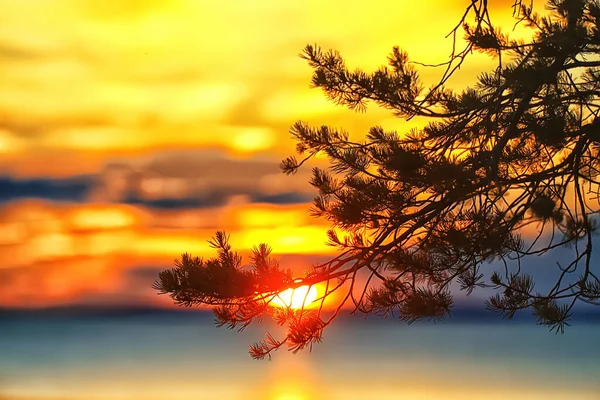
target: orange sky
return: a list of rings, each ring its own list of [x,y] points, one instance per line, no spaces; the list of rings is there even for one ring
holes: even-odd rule
[[[297,55],[307,43],[340,50],[351,66],[371,70],[381,65],[394,44],[406,49],[414,60],[433,63],[446,59],[452,42],[443,39],[463,13],[466,1],[426,0],[417,2],[383,1],[370,5],[362,1],[276,1],[228,2],[184,0],[109,1],[75,0],[23,0],[4,3],[0,19],[0,175],[12,189],[0,189],[0,307],[81,303],[144,303],[157,301],[149,286],[153,272],[170,265],[172,259],[185,251],[210,257],[206,241],[218,228],[231,232],[233,244],[242,250],[267,241],[277,254],[300,255],[285,262],[302,271],[310,262],[308,257],[331,252],[324,244],[327,223],[309,218],[307,210],[312,191],[308,184],[309,169],[291,178],[278,173],[278,160],[292,152],[295,144],[288,136],[288,127],[297,119],[342,126],[359,138],[373,124],[404,130],[412,126],[372,106],[366,114],[357,114],[328,103],[319,91],[309,88],[311,70]],[[493,64],[485,56],[473,55],[452,82],[458,87],[468,84],[476,73]],[[510,27],[512,0],[492,1],[497,21]],[[69,194],[81,177],[90,180],[89,189],[70,199]],[[155,206],[162,200],[191,200],[187,206]],[[433,84],[440,70],[424,70],[423,77]],[[46,194],[35,195],[42,185]],[[138,202],[128,201],[133,192]]]

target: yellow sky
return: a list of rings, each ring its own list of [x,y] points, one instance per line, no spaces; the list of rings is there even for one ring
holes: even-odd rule
[[[418,2],[382,1],[372,5],[357,0],[347,1],[158,1],[21,0],[4,2],[0,24],[0,161],[15,173],[43,174],[40,168],[25,162],[23,157],[34,156],[51,159],[53,155],[67,156],[83,170],[94,170],[105,159],[118,154],[140,154],[167,148],[225,148],[238,154],[265,151],[289,152],[293,147],[286,130],[297,119],[338,124],[361,132],[374,122],[394,126],[399,124],[388,112],[372,109],[368,115],[357,115],[328,103],[319,91],[309,89],[310,69],[297,55],[306,44],[313,43],[339,50],[352,66],[373,69],[382,64],[394,44],[409,50],[413,59],[425,62],[439,62],[449,53],[451,42],[443,39],[464,9],[464,1],[427,0]],[[463,75],[471,77],[484,59],[480,57],[465,68]],[[510,16],[508,1],[502,1],[499,15],[503,21]],[[429,69],[424,75],[432,80],[439,72]],[[82,161],[81,153],[90,154]],[[48,173],[61,169],[53,166]]]
[[[99,184],[82,203],[58,205],[48,201],[17,200],[0,206],[0,272],[7,276],[0,291],[0,305],[65,303],[73,296],[125,296],[135,286],[128,273],[141,265],[169,265],[172,258],[186,251],[211,256],[205,241],[219,228],[231,232],[233,244],[243,249],[267,241],[278,254],[315,255],[332,251],[324,246],[327,222],[308,218],[308,204],[260,204],[246,196],[233,201],[231,194],[276,195],[288,192],[310,194],[307,170],[292,178],[278,173],[276,162],[293,151],[294,145],[287,128],[298,119],[345,128],[355,137],[361,137],[372,124],[403,130],[411,126],[373,106],[363,115],[329,104],[319,90],[309,88],[311,69],[297,56],[307,43],[341,51],[349,66],[373,70],[384,63],[394,44],[408,51],[412,59],[432,64],[447,59],[453,42],[444,38],[464,12],[467,1],[429,0],[416,1],[300,0],[275,1],[142,0],[15,0],[3,2],[0,18],[0,176],[14,179],[71,177],[95,173]],[[133,187],[144,200],[193,197],[215,192],[220,203],[204,209],[160,210],[120,204]],[[494,64],[484,56],[474,54],[451,82],[458,88],[469,84],[478,72]],[[512,0],[490,2],[497,22],[510,27]],[[424,83],[434,84],[441,70],[424,69]],[[150,292],[146,281],[143,293]]]

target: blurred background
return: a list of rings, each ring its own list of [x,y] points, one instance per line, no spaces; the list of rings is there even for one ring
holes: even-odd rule
[[[363,115],[330,104],[318,90],[309,89],[311,69],[297,56],[307,43],[340,50],[350,66],[370,70],[382,65],[395,44],[423,63],[437,63],[447,58],[453,42],[444,38],[464,13],[466,1],[425,0],[420,2],[298,1],[71,0],[5,0],[0,3],[0,334],[0,399],[246,399],[289,400],[389,398],[422,399],[471,398],[600,398],[594,362],[600,355],[593,343],[600,330],[589,320],[565,336],[554,336],[542,328],[520,324],[507,325],[465,317],[449,324],[408,327],[395,322],[342,320],[313,351],[294,355],[279,352],[272,363],[251,361],[246,346],[270,328],[261,325],[239,336],[215,329],[209,313],[174,313],[172,303],[150,288],[158,273],[184,251],[205,257],[214,255],[206,242],[217,230],[227,230],[235,248],[243,252],[262,241],[270,244],[283,266],[299,272],[334,252],[325,245],[327,222],[311,218],[307,212],[314,193],[309,185],[310,167],[289,178],[278,171],[278,162],[295,151],[287,128],[297,120],[343,127],[358,139],[374,124],[403,132],[424,122],[415,119],[408,124],[373,106]],[[474,53],[453,79],[454,88],[465,87],[479,71],[493,66],[493,61]],[[512,0],[497,0],[490,4],[496,23],[512,29]],[[423,79],[432,85],[443,71],[425,68]]]

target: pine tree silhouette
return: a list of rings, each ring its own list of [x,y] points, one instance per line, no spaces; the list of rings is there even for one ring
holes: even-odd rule
[[[345,303],[366,314],[394,315],[409,323],[421,319],[439,319],[448,315],[454,302],[448,286],[455,282],[469,294],[477,287],[494,287],[497,293],[487,301],[487,308],[511,319],[518,310],[530,309],[540,324],[562,333],[577,302],[600,305],[600,283],[597,265],[592,265],[593,234],[597,227],[600,156],[600,60],[600,4],[591,0],[549,0],[549,13],[540,16],[527,6],[515,3],[515,18],[535,31],[530,41],[514,40],[492,25],[485,0],[471,2],[452,34],[455,46],[440,83],[425,90],[415,64],[398,48],[393,49],[387,65],[374,72],[349,71],[339,53],[308,45],[301,55],[313,69],[312,86],[320,88],[333,103],[363,111],[369,101],[390,110],[399,118],[425,117],[431,121],[423,128],[402,135],[376,126],[370,129],[363,141],[352,142],[347,132],[326,126],[314,127],[299,121],[290,130],[297,143],[297,154],[280,163],[284,173],[293,174],[319,152],[328,155],[329,169],[314,168],[311,184],[320,191],[311,210],[315,216],[328,219],[334,228],[328,232],[329,243],[339,249],[339,254],[302,277],[293,277],[290,271],[281,271],[265,244],[255,249],[251,267],[243,268],[240,256],[231,251],[226,235],[219,231],[213,243],[219,256],[206,262],[185,254],[173,269],[162,272],[154,287],[183,305],[213,304],[219,324],[241,329],[268,314],[289,331],[281,341],[268,334],[265,340],[250,347],[251,356],[261,359],[287,343],[294,352],[320,340],[324,328],[332,322]],[[521,272],[521,262],[565,245],[575,254],[568,265],[557,265],[558,279],[546,293],[534,290],[534,277]],[[498,61],[497,69],[480,75],[474,85],[458,93],[446,87],[447,81],[472,51],[484,52]],[[283,289],[325,283],[325,292],[320,295],[321,308],[314,310],[275,308],[270,303]],[[322,302],[338,290],[341,294],[334,312],[324,312]],[[498,260],[505,268],[485,276],[481,267]],[[366,272],[369,278],[358,291],[357,275]],[[533,239],[522,238],[525,227],[538,233]],[[467,40],[461,50],[457,37],[462,29]]]

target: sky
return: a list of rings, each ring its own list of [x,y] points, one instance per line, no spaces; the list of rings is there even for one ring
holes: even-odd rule
[[[362,137],[373,124],[404,132],[420,121],[405,122],[372,105],[366,113],[356,113],[329,103],[319,90],[310,88],[311,69],[297,56],[308,43],[339,50],[350,66],[372,71],[384,63],[394,44],[408,51],[413,60],[432,64],[446,60],[453,42],[444,38],[463,14],[467,1],[425,0],[417,2],[383,1],[371,5],[362,1],[283,1],[105,0],[18,0],[4,2],[0,16],[0,307],[40,307],[74,305],[169,305],[168,299],[158,297],[150,286],[160,270],[172,266],[172,260],[185,251],[208,258],[213,254],[206,241],[218,230],[228,231],[235,249],[244,250],[266,241],[284,266],[299,271],[335,252],[325,245],[328,222],[310,217],[308,211],[314,192],[308,183],[310,167],[291,177],[279,172],[278,161],[293,153],[295,144],[288,129],[297,120],[346,128],[353,137]],[[493,65],[493,61],[475,53],[450,82],[458,88],[468,85],[477,73]],[[491,1],[494,21],[511,30],[511,0]],[[431,68],[421,71],[425,82],[434,84],[442,71]]]

